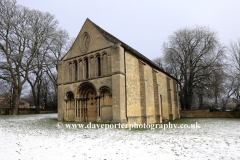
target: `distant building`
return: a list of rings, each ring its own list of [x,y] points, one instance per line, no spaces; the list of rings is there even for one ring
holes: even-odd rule
[[[24,99],[20,100],[19,104],[19,108],[32,108],[32,109],[36,108],[35,103],[34,105],[34,100],[32,99],[25,99],[23,100]],[[43,109],[44,107],[43,108],[40,104],[39,109]]]
[[[12,99],[12,95],[10,91],[7,93],[6,93],[1,97],[0,98],[0,115],[3,114],[9,114],[9,111],[11,107]]]
[[[7,98],[3,97],[0,97],[0,108],[10,108],[10,104]]]
[[[10,91],[6,93],[1,97],[0,98],[0,108],[10,108],[11,107],[12,95]]]
[[[22,100],[20,100],[19,104],[19,108],[32,108],[29,103]]]
[[[9,94],[8,92],[7,96],[1,97],[0,98],[0,108],[11,108],[10,106],[12,99],[12,94]],[[20,100],[19,104],[19,108],[35,108],[35,106],[33,102],[32,101],[34,100],[29,99],[31,100],[23,101],[25,100]],[[38,107],[41,109],[43,109],[43,107],[41,106]],[[31,102],[26,102],[29,101]]]
[[[177,86],[177,80],[169,74],[165,72],[150,60],[132,48],[87,19],[84,24],[72,47],[61,60],[58,65],[58,121],[107,122],[116,123],[136,123],[140,124],[147,123],[160,123],[175,119],[180,118],[179,109],[179,100]]]

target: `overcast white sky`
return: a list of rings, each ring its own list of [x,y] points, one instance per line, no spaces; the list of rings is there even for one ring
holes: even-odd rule
[[[197,25],[202,26],[206,26],[218,32],[219,39],[223,44],[228,45],[230,40],[235,41],[240,37],[240,8],[239,10],[240,0],[159,0],[17,0],[18,4],[34,9],[54,14],[60,23],[60,27],[67,30],[71,37],[76,37],[87,17],[88,18],[105,30],[141,53],[150,59],[153,59],[162,55],[162,43],[167,41],[168,36],[172,35],[174,31],[184,27],[193,27]]]

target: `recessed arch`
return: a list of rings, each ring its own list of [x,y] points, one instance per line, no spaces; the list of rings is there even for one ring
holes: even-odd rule
[[[102,75],[107,75],[108,73],[108,57],[106,52],[103,52],[102,55]]]
[[[94,58],[94,55],[90,55],[89,58],[89,59]]]
[[[109,87],[105,86],[104,86],[99,89],[100,97],[100,107],[101,109],[100,116],[103,121],[111,121],[113,119],[112,106],[112,96],[111,89]]]
[[[86,56],[82,59],[85,61],[88,60],[88,56]]]
[[[71,121],[74,121],[75,119],[74,111],[75,107],[75,102],[74,93],[72,91],[68,91],[65,96],[66,97],[65,102],[66,100],[65,109],[65,113],[64,118]]]
[[[68,63],[68,81],[71,82],[72,80],[72,67],[73,63],[74,62],[70,61]]]
[[[77,60],[73,60],[73,64],[72,62],[74,68],[74,72],[73,75],[74,73],[73,77],[73,81],[77,81],[78,79],[78,64]]]
[[[96,57],[100,57],[102,55],[100,53],[96,53],[95,56]]]
[[[86,82],[84,83],[82,83],[78,88],[76,93],[77,95],[77,99],[80,99],[81,106],[80,108],[81,112],[79,113],[82,113],[81,116],[85,122],[96,122],[97,120],[97,98],[96,100],[97,94],[96,89],[94,85],[92,83]]]
[[[86,92],[89,88],[93,88],[93,89],[97,95],[96,88],[92,83],[88,82],[83,82],[85,83],[80,84],[76,92],[77,97],[80,98],[87,98],[85,96]]]
[[[90,36],[87,32],[84,32],[82,38],[82,40],[81,47],[84,52],[88,52],[86,51],[88,50],[90,45],[90,39],[91,41]]]
[[[100,55],[97,55],[96,58],[96,64],[97,68],[96,66],[97,72],[97,76],[101,76],[102,69],[101,64],[101,60]]]
[[[89,58],[87,56],[83,58],[84,62],[84,74],[85,76],[84,77],[85,79],[89,78]]]
[[[100,94],[106,90],[110,92],[111,94],[111,89],[107,86],[104,86],[100,87],[100,89],[98,91]]]
[[[107,52],[105,51],[104,50],[101,54],[101,56],[107,55]]]
[[[68,91],[66,94],[66,98],[68,101],[69,97],[73,96],[74,98],[74,93],[72,91]]]

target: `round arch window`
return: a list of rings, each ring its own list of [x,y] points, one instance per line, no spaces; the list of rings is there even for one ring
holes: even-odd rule
[[[83,36],[82,44],[82,48],[85,52],[86,51],[89,49],[90,41],[90,37],[88,33],[86,31]]]

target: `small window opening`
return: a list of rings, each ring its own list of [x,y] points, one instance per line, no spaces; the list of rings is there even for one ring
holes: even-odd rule
[[[86,59],[86,78],[89,78],[89,72],[88,69],[89,71],[88,67],[89,69],[88,59]]]
[[[100,57],[97,58],[98,62],[98,76],[101,76],[101,64]]]
[[[78,79],[78,75],[77,72],[78,74],[78,69],[77,62],[75,62],[75,81],[79,80]]]

